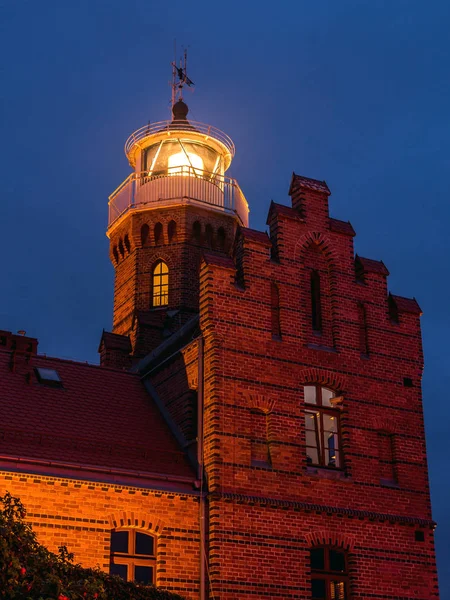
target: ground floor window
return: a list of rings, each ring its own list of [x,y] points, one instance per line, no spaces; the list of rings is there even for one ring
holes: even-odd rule
[[[111,537],[110,574],[117,575],[126,581],[134,581],[139,583],[148,584],[155,583],[156,547],[156,541],[154,536],[133,530],[112,530]]]
[[[349,600],[347,554],[345,550],[325,547],[319,547],[310,549],[311,581],[312,600]]]

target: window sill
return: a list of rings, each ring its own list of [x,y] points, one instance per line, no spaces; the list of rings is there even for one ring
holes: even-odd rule
[[[347,480],[349,479],[344,470],[340,469],[336,469],[324,467],[308,466],[306,468],[306,475],[315,475],[321,478],[331,479],[336,480]]]

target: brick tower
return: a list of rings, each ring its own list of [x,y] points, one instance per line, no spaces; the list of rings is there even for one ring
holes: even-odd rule
[[[113,333],[104,333],[100,348],[103,365],[125,367],[138,374],[196,473],[192,495],[199,494],[198,530],[185,547],[186,557],[196,551],[201,556],[194,582],[182,573],[176,559],[165,556],[156,572],[156,583],[170,589],[175,576],[189,582],[187,597],[202,600],[304,599],[309,600],[429,600],[438,598],[431,510],[424,436],[421,389],[423,362],[419,306],[415,300],[388,293],[388,271],[383,262],[354,255],[354,230],[350,224],[329,215],[329,188],[325,182],[293,174],[289,190],[290,206],[272,203],[268,213],[269,234],[248,228],[248,206],[236,182],[224,176],[235,151],[231,139],[213,128],[187,120],[187,107],[181,99],[173,103],[173,121],[146,126],[133,134],[126,143],[126,154],[135,171],[110,198],[109,234],[112,260],[116,271]],[[170,528],[181,531],[176,512],[169,512]]]
[[[246,201],[236,181],[225,176],[234,155],[234,144],[227,135],[213,127],[187,120],[188,106],[179,98],[173,105],[171,121],[153,123],[134,132],[126,142],[125,152],[134,171],[110,197],[108,236],[110,240],[110,257],[115,269],[113,333],[103,335],[100,349],[103,364],[128,366],[131,356],[135,359],[145,356],[199,311],[199,267],[202,254],[205,248],[223,256],[229,255],[237,227],[248,223],[248,209]]]

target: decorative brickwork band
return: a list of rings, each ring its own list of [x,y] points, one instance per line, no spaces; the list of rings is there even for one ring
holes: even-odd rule
[[[165,527],[165,523],[155,516],[145,512],[121,511],[108,515],[107,520],[110,525],[111,529],[137,529],[151,533],[154,535],[160,535]]]
[[[249,405],[252,410],[263,412],[265,414],[269,414],[273,411],[276,401],[261,394],[253,393],[249,392],[246,396]]]
[[[330,388],[337,392],[343,393],[347,385],[344,377],[340,374],[318,368],[312,367],[301,371],[300,374],[299,381],[301,385],[314,384],[319,384]]]
[[[225,493],[214,491],[208,495],[213,500],[218,500],[222,498],[226,501],[241,503],[252,505],[269,506],[273,508],[302,510],[306,512],[321,512],[331,514],[337,514],[353,518],[354,517],[376,521],[417,525],[434,529],[436,524],[433,520],[416,517],[356,509],[301,502],[264,497],[225,492]]]
[[[350,551],[354,548],[355,542],[353,536],[343,535],[339,533],[321,530],[321,531],[312,532],[305,535],[306,542],[311,546],[330,546],[339,547]]]

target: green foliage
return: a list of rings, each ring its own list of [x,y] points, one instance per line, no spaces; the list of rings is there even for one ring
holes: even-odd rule
[[[97,569],[87,569],[73,562],[74,556],[63,546],[59,548],[59,555],[54,554],[38,543],[30,524],[24,521],[26,511],[19,499],[11,496],[7,491],[4,497],[0,497],[0,599],[17,600],[183,600],[180,596],[149,586],[143,586],[124,581],[116,576],[111,576]]]

